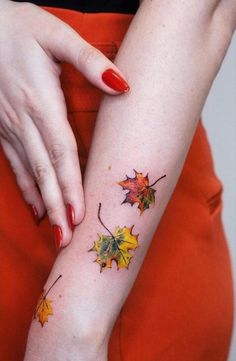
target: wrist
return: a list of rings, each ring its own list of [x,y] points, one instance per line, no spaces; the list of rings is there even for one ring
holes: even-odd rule
[[[67,351],[69,355],[73,355],[72,360],[81,361],[107,361],[107,353],[108,347],[109,337],[102,329],[99,329],[99,325],[94,321],[90,328],[87,323],[86,327],[78,324],[78,318],[74,323],[73,330],[69,330],[69,341],[68,338],[68,329],[65,329],[66,333],[65,337],[67,338]],[[74,327],[76,325],[79,327]]]
[[[43,329],[33,321],[30,331],[24,361],[55,361],[53,360],[62,361],[68,358],[72,361],[107,361],[108,337],[104,337],[103,333],[95,331],[95,327],[91,332],[87,327],[86,331],[76,320],[69,320],[65,321],[61,316],[61,320],[56,321],[53,325],[47,324],[47,328]]]

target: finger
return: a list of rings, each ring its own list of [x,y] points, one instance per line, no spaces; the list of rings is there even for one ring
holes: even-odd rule
[[[16,181],[22,193],[24,199],[25,199],[26,203],[30,205],[36,224],[38,224],[41,219],[45,213],[45,208],[43,203],[42,198],[37,188],[33,178],[31,174],[27,170],[24,164],[14,148],[8,141],[1,137],[0,142],[3,150],[7,158],[16,177]]]
[[[67,213],[70,226],[73,230],[73,225],[79,224],[83,219],[85,210],[82,181],[77,145],[73,132],[67,118],[67,111],[63,92],[61,89],[59,79],[48,71],[48,67],[45,67],[41,72],[42,79],[47,79],[47,87],[39,78],[37,85],[34,89],[35,98],[38,99],[38,105],[32,106],[28,109],[29,115],[38,129],[48,153],[51,163],[54,168],[58,183],[60,187],[64,202],[67,207]],[[44,92],[40,91],[44,85]]]
[[[66,211],[61,191],[57,179],[56,175],[44,143],[38,130],[35,126],[32,120],[27,113],[21,114],[22,121],[25,125],[25,130],[22,135],[22,138],[24,142],[24,146],[35,180],[39,187],[51,223],[53,228],[56,246],[59,248],[66,245],[71,241],[72,233],[67,221]]]
[[[59,60],[71,63],[77,69],[93,84],[104,91],[113,95],[129,91],[129,85],[121,71],[100,51],[84,40],[77,32],[64,22],[55,17],[54,21],[50,18],[50,22],[53,29],[46,37],[43,33],[44,38],[39,42],[44,45],[51,54]]]

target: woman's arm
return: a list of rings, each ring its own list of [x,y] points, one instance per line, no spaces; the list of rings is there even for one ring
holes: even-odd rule
[[[232,36],[235,20],[229,2],[211,1],[200,2],[192,1],[158,1],[144,0],[129,29],[116,58],[116,63],[127,76],[131,88],[130,92],[120,97],[105,96],[99,111],[95,132],[84,182],[86,213],[84,221],[76,228],[71,246],[61,251],[51,273],[45,288],[47,291],[57,278],[62,275],[51,289],[46,298],[53,301],[53,315],[48,315],[48,322],[42,326],[38,321],[42,307],[36,310],[36,318],[32,323],[25,360],[105,360],[107,343],[115,320],[133,284],[144,258],[153,234],[163,213],[178,179],[199,117],[211,85],[222,62]],[[159,178],[164,177],[150,188],[140,174],[135,176],[139,179],[118,184],[126,179],[126,175],[135,178],[134,169],[144,175],[148,173],[150,186]],[[118,265],[122,268],[118,271],[114,260],[109,267],[111,258],[116,258]],[[131,192],[127,199],[125,194],[130,188]],[[125,198],[128,202],[122,203]],[[130,261],[129,254],[133,256]],[[156,201],[152,203],[154,196]],[[127,251],[129,247],[134,249]]]

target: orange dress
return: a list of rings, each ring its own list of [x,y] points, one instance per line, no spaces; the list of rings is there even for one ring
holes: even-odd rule
[[[227,357],[231,335],[233,318],[232,313],[233,303],[231,270],[228,250],[221,222],[221,184],[215,175],[210,151],[204,128],[200,121],[180,179],[159,226],[154,236],[147,256],[132,290],[121,311],[113,330],[109,346],[109,361],[225,361]],[[51,228],[46,217],[37,228],[32,220],[29,208],[25,203],[17,186],[11,169],[5,157],[1,151],[0,156],[0,266],[1,270],[0,281],[0,361],[22,361],[29,327],[36,302],[46,280],[56,256]],[[88,82],[84,77],[69,64],[63,64],[61,79],[68,109],[68,118],[77,140],[82,171],[85,168],[95,121],[102,93]],[[102,51],[113,60],[133,15],[115,14],[83,14],[77,11],[44,7],[49,11],[71,25],[84,38]]]

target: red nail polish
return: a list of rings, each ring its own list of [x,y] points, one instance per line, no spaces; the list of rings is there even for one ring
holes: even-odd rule
[[[108,86],[114,90],[120,92],[128,92],[130,88],[127,82],[117,73],[112,69],[107,69],[107,70],[103,72],[102,77],[103,82]]]
[[[57,250],[59,250],[61,248],[63,237],[63,235],[61,227],[55,224],[51,227],[53,227],[54,237]]]
[[[36,224],[37,225],[39,225],[40,221],[40,217],[39,217],[37,209],[34,205],[30,205],[31,213],[33,217],[34,221]]]
[[[71,229],[72,230],[73,230],[75,225],[74,222],[75,218],[74,209],[71,204],[67,204],[66,207],[67,217],[68,223]]]

